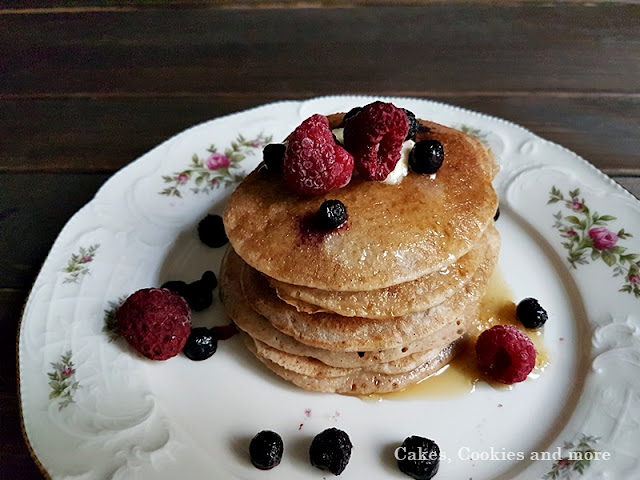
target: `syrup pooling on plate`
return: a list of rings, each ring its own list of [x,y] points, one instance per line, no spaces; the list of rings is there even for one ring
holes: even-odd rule
[[[432,375],[400,392],[362,396],[362,399],[375,401],[399,399],[422,399],[458,396],[473,392],[479,380],[484,380],[497,390],[511,390],[514,385],[506,385],[486,379],[477,367],[475,350],[474,346],[479,334],[495,325],[514,325],[520,328],[532,341],[536,350],[536,362],[533,371],[529,374],[528,379],[537,379],[549,363],[549,356],[544,344],[544,329],[536,330],[525,329],[519,322],[516,316],[516,306],[513,293],[499,270],[496,268],[488,284],[486,292],[480,304],[480,308],[477,316],[470,326],[469,335],[459,347],[460,351],[452,361]]]

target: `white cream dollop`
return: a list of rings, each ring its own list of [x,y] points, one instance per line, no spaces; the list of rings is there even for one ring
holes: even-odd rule
[[[394,169],[387,177],[382,183],[388,184],[392,185],[399,184],[402,180],[408,173],[409,167],[409,156],[412,149],[415,144],[414,140],[407,140],[402,144],[401,151],[401,156]]]
[[[336,138],[339,143],[344,144],[344,128],[336,128],[332,130],[332,132]]]

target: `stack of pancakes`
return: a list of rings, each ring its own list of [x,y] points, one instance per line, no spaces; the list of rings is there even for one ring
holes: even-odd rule
[[[421,120],[422,127],[415,140],[436,139],[444,146],[445,160],[437,175],[408,174],[399,185],[389,185],[354,177],[347,186],[321,197],[300,197],[285,190],[280,176],[259,167],[242,182],[232,196],[224,216],[225,228],[232,247],[224,259],[221,275],[221,295],[226,311],[242,332],[249,350],[273,372],[308,390],[360,394],[399,391],[437,371],[454,357],[468,328],[477,315],[479,304],[498,257],[501,242],[493,221],[498,201],[491,183],[497,169],[492,157],[475,138],[453,129]],[[324,200],[338,199],[346,206],[348,217],[346,225],[332,232],[309,231],[306,226]],[[329,116],[331,128],[341,127],[343,114]]]

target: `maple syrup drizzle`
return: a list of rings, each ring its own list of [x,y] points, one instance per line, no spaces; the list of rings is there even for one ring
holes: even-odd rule
[[[403,399],[443,398],[467,394],[474,391],[477,383],[481,380],[485,381],[494,388],[500,390],[511,390],[513,386],[506,385],[486,379],[477,368],[475,352],[475,344],[478,337],[483,331],[495,325],[514,325],[521,329],[532,341],[537,352],[535,366],[528,379],[533,380],[539,377],[549,363],[548,353],[544,346],[544,338],[543,329],[537,330],[525,329],[516,318],[516,306],[513,294],[500,271],[496,269],[488,283],[486,292],[481,302],[478,316],[471,326],[468,335],[461,346],[461,350],[451,362],[443,367],[437,372],[417,383],[399,392],[361,396],[362,400],[375,401]]]

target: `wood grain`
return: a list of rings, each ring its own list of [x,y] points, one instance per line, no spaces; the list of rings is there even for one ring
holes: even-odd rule
[[[223,115],[287,97],[269,94],[169,97],[146,96],[93,98],[89,97],[73,97],[64,99],[0,100],[0,130],[5,134],[0,146],[0,172],[114,172],[171,136],[195,124]],[[524,126],[542,137],[561,144],[582,156],[610,174],[640,174],[640,97],[545,96],[529,95],[467,95],[435,94],[430,98],[503,118]],[[306,95],[289,94],[288,98],[306,98]]]
[[[5,290],[0,290],[0,479],[5,480],[39,479],[43,478],[30,456],[22,437],[19,412],[16,375],[16,350],[17,328],[22,308],[27,292],[23,290]]]
[[[0,287],[29,289],[53,242],[64,225],[73,214],[91,199],[99,187],[106,179],[108,175],[49,175],[34,174],[30,175],[0,175],[0,238]]]
[[[421,6],[348,8],[245,9],[185,8],[168,11],[164,9],[139,9],[116,11],[61,12],[44,15],[0,15],[0,52],[3,74],[0,93],[14,95],[117,92],[198,93],[303,92],[317,94],[364,91],[375,92],[557,91],[638,93],[640,45],[636,40],[640,21],[640,5],[577,5],[567,8],[530,6],[455,5],[431,4]]]

